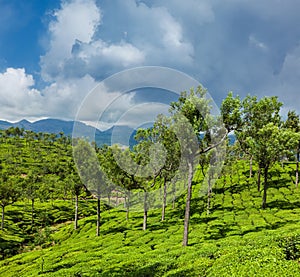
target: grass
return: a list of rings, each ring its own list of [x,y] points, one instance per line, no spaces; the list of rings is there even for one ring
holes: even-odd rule
[[[73,212],[72,203],[65,201],[56,201],[52,203],[37,203],[37,215],[47,212],[52,224],[49,228],[50,232],[45,240],[49,243],[37,243],[32,247],[23,248],[24,252],[5,259],[0,262],[0,276],[146,276],[300,276],[299,260],[300,256],[299,191],[294,187],[292,174],[287,174],[279,165],[272,169],[277,172],[271,180],[267,201],[268,205],[267,210],[261,210],[261,193],[257,191],[255,177],[249,180],[244,177],[245,166],[241,161],[235,171],[224,177],[220,178],[213,189],[212,204],[210,214],[206,214],[206,197],[196,192],[200,190],[200,184],[194,186],[190,225],[189,246],[184,248],[181,245],[183,232],[184,196],[178,199],[174,211],[171,206],[167,206],[165,222],[160,222],[160,210],[149,211],[148,230],[142,231],[142,213],[132,212],[129,221],[125,220],[125,211],[114,209],[102,211],[100,236],[96,237],[96,225],[95,206],[93,201],[80,201],[81,218],[79,222],[79,229],[75,231],[72,224]],[[30,223],[30,213],[23,202],[9,207],[5,231],[0,233],[0,238],[8,243],[25,244],[26,238],[22,229]],[[41,232],[47,233],[41,219],[36,222],[42,226]],[[17,223],[21,216],[23,223]],[[294,169],[289,165],[289,171]]]

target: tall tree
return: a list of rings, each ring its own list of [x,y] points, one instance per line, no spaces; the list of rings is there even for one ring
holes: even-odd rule
[[[110,182],[110,189],[112,190],[115,188],[116,191],[124,191],[124,198],[126,210],[126,221],[129,217],[131,191],[131,189],[138,189],[136,177],[131,173],[121,168],[117,161],[116,162],[116,157],[120,157],[121,160],[127,159],[130,154],[129,150],[125,151],[121,149],[118,145],[108,146],[105,145],[99,149],[99,155],[101,163],[102,168]]]
[[[300,149],[300,122],[299,115],[297,115],[295,111],[289,111],[288,114],[288,116],[284,124],[284,127],[290,130],[296,134],[294,135],[298,137],[295,138],[294,144],[291,149],[292,153],[296,156],[296,165],[295,180],[295,184],[298,189],[299,177],[299,169]]]
[[[69,174],[67,176],[64,181],[68,183],[71,192],[75,197],[74,217],[74,229],[75,231],[78,227],[78,221],[79,197],[84,187],[78,174],[76,169],[74,167],[73,163],[70,163],[68,167]]]
[[[87,141],[81,139],[74,142],[73,153],[75,164],[76,162],[77,169],[83,183],[92,194],[97,200],[97,204],[96,235],[99,236],[100,234],[100,220],[101,212],[100,207],[101,197],[105,195],[107,191],[106,187],[105,180],[102,170],[100,166],[100,163],[95,150],[88,141]]]
[[[145,181],[140,183],[140,187],[144,193],[144,213],[143,230],[146,230],[147,226],[147,217],[149,208],[148,197],[149,193],[155,185],[158,178],[161,174],[165,164],[166,158],[166,154],[162,144],[160,140],[160,134],[157,129],[150,128],[148,129],[139,129],[136,134],[135,138],[138,142],[138,144],[134,146],[134,151],[132,152],[132,156],[134,160],[137,164],[137,170],[135,175],[144,176]]]
[[[255,97],[247,96],[243,102],[243,114],[244,112],[243,121],[244,123],[242,132],[240,132],[249,148],[252,156],[257,163],[259,168],[258,185],[258,190],[260,190],[260,172],[263,172],[264,179],[262,203],[262,209],[266,208],[267,193],[268,185],[268,173],[270,168],[278,159],[287,146],[292,140],[292,133],[282,129],[282,123],[280,115],[280,110],[282,103],[278,101],[278,97],[264,97],[259,100]]]
[[[4,229],[5,211],[6,206],[10,205],[17,201],[20,195],[20,191],[18,188],[18,180],[6,172],[2,171],[0,175],[0,205],[2,210],[1,213],[2,213],[1,220],[1,230],[3,230]]]
[[[159,115],[156,120],[153,127],[152,132],[158,133],[158,142],[162,144],[166,151],[165,163],[161,170],[160,175],[163,180],[163,192],[162,209],[162,213],[161,220],[164,221],[165,217],[165,213],[167,198],[167,185],[174,177],[179,167],[180,161],[180,146],[177,138],[172,128],[171,124],[171,120],[165,116]]]
[[[39,196],[39,189],[41,182],[41,176],[39,171],[37,168],[33,168],[35,169],[29,171],[29,172],[25,177],[23,182],[24,186],[23,192],[27,198],[31,201],[31,226],[33,229],[34,225],[35,205],[35,201]]]
[[[181,156],[186,162],[188,174],[187,175],[187,193],[185,213],[184,223],[183,246],[188,245],[188,236],[190,213],[190,208],[192,193],[192,182],[194,174],[195,165],[197,164],[197,158],[201,155],[205,155],[212,149],[222,144],[225,140],[227,134],[224,129],[222,124],[220,124],[220,119],[212,116],[212,110],[211,103],[206,94],[206,90],[199,86],[197,89],[190,89],[189,93],[185,92],[181,93],[178,101],[171,103],[171,108],[170,110],[173,117],[176,133],[179,138],[181,149]]]

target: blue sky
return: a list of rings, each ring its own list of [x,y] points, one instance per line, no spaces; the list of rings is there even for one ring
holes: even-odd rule
[[[164,66],[179,70],[193,77],[205,86],[218,105],[230,90],[243,97],[249,93],[261,97],[267,95],[277,95],[284,104],[284,111],[294,109],[300,112],[299,104],[300,70],[300,0],[255,0],[251,1],[233,0],[113,0],[64,0],[60,1],[18,0],[0,0],[0,119],[15,121],[25,118],[29,120],[51,117],[72,120],[84,98],[90,90],[105,78],[122,70],[145,65]],[[161,111],[161,106],[154,107],[153,100],[164,103],[168,97],[162,93],[149,90],[148,94],[128,93],[126,97],[120,97],[116,108],[119,114],[144,101],[152,103],[148,108],[143,108],[143,113],[153,113]],[[102,99],[110,99],[110,93],[105,91]],[[99,103],[99,109],[106,109]]]
[[[42,1],[36,0],[30,1],[10,0],[8,1],[0,0],[0,50],[1,56],[0,65],[1,71],[5,70],[7,66],[16,68],[25,67],[31,73],[37,72],[40,70],[39,63],[39,57],[46,52],[43,44],[43,39],[48,28],[47,24],[50,19],[50,12],[61,5],[59,1]]]

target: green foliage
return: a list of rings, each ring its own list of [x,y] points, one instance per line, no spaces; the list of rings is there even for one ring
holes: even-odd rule
[[[285,256],[286,259],[289,260],[296,260],[296,261],[300,259],[300,235],[299,234],[295,235],[290,235],[279,240],[279,246],[283,249]]]
[[[166,220],[160,224],[160,210],[149,211],[149,230],[141,231],[142,214],[133,211],[130,220],[125,222],[125,212],[117,209],[106,210],[102,205],[102,219],[100,237],[95,237],[95,210],[94,201],[80,202],[83,217],[79,221],[79,228],[75,231],[72,224],[67,222],[72,218],[72,202],[54,200],[53,207],[50,202],[36,202],[36,208],[38,213],[46,209],[51,222],[60,218],[61,224],[39,229],[39,235],[33,234],[36,239],[27,251],[35,247],[34,250],[4,259],[0,264],[0,276],[35,276],[39,274],[43,276],[258,276],[300,276],[298,261],[300,236],[298,218],[299,209],[298,204],[299,193],[293,186],[290,177],[284,181],[285,186],[279,188],[275,185],[270,187],[270,207],[264,211],[260,210],[260,196],[254,185],[249,187],[247,178],[239,182],[238,175],[243,173],[243,161],[232,165],[234,174],[230,179],[230,171],[226,176],[228,180],[224,186],[223,179],[218,180],[213,190],[211,213],[207,215],[204,208],[206,198],[195,194],[192,200],[190,231],[190,246],[182,249],[182,213],[185,205],[178,200],[176,210],[168,206],[166,210]],[[16,210],[13,205],[8,207],[8,223],[13,222],[18,216],[18,209],[26,220],[21,226],[30,225],[30,211],[24,203]],[[6,241],[17,241],[15,237],[6,236]],[[282,179],[275,176],[270,181],[278,182]],[[285,171],[279,166],[273,170]],[[200,184],[195,184],[195,190],[199,189]],[[42,219],[38,224],[43,224]]]
[[[216,123],[210,116],[210,101],[204,98],[206,91],[200,88],[182,94],[177,102],[171,104],[171,108],[174,118],[170,121],[160,116],[152,129],[138,132],[137,138],[143,142],[134,149],[121,150],[118,146],[98,148],[82,140],[74,141],[74,155],[82,178],[80,179],[73,160],[70,140],[62,135],[59,137],[12,128],[0,133],[0,203],[5,209],[5,224],[0,233],[0,276],[7,276],[229,276],[300,276],[300,233],[299,229],[300,193],[293,184],[299,163],[278,163],[278,159],[289,153],[298,154],[298,120],[296,114],[290,113],[284,125],[279,115],[281,105],[275,97],[259,99],[250,96],[242,101],[229,94],[222,106],[223,118],[227,131],[236,130],[238,142],[227,151],[229,156],[219,179],[206,190],[202,181],[214,179],[215,170],[207,171],[209,160],[219,158],[216,152],[201,156],[200,167],[195,164],[195,172],[191,172],[189,182],[193,189],[189,210],[189,247],[182,248],[183,222],[185,218],[185,193],[176,199],[175,207],[165,206],[165,220],[161,221],[160,210],[148,210],[148,230],[141,230],[143,215],[133,210],[128,221],[124,210],[108,208],[104,203],[98,210],[93,194],[106,199],[119,193],[125,196],[122,189],[150,191],[162,185],[164,180],[171,181],[178,167],[179,160],[172,157],[180,152],[188,158],[188,154],[202,154],[213,145],[210,124]],[[268,204],[264,210],[260,210],[261,192],[256,189],[256,179],[248,176],[249,157],[253,157],[253,173],[255,177],[263,167],[268,191]],[[163,153],[151,153],[151,146],[157,142],[166,148],[165,169],[156,164]],[[152,172],[146,181],[136,175],[136,165],[144,166],[150,163]],[[196,140],[189,144],[190,137],[178,137],[181,131],[196,135]],[[74,207],[78,208],[78,228],[73,229]],[[117,156],[131,168],[125,170],[114,160]],[[183,138],[184,147],[177,144]],[[208,199],[210,213],[206,213]],[[100,233],[96,236],[95,225]],[[92,195],[87,192],[87,187],[92,191]],[[119,187],[117,191],[111,181]],[[129,164],[129,158],[136,162]],[[188,122],[192,128],[186,129]]]

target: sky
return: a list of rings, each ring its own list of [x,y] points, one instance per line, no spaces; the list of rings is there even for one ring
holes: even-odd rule
[[[53,0],[49,1],[31,0],[0,0],[0,119],[11,121],[26,119],[32,121],[47,117],[73,120],[88,93],[105,79],[124,70],[145,66],[160,66],[178,70],[200,82],[209,92],[218,106],[230,90],[244,98],[248,93],[259,97],[275,95],[284,103],[283,114],[291,109],[300,112],[299,102],[300,74],[300,1],[296,0],[184,0]],[[98,105],[99,113],[105,111],[111,99],[117,99],[112,106],[110,122],[102,122],[102,127],[107,127],[114,122],[114,115],[126,114],[126,122],[117,122],[121,124],[135,125],[143,123],[140,115],[145,114],[153,115],[166,110],[169,102],[176,98],[176,94],[154,89],[124,91],[105,88],[101,92]],[[131,117],[128,111],[134,111]],[[88,116],[84,119],[89,122]]]

